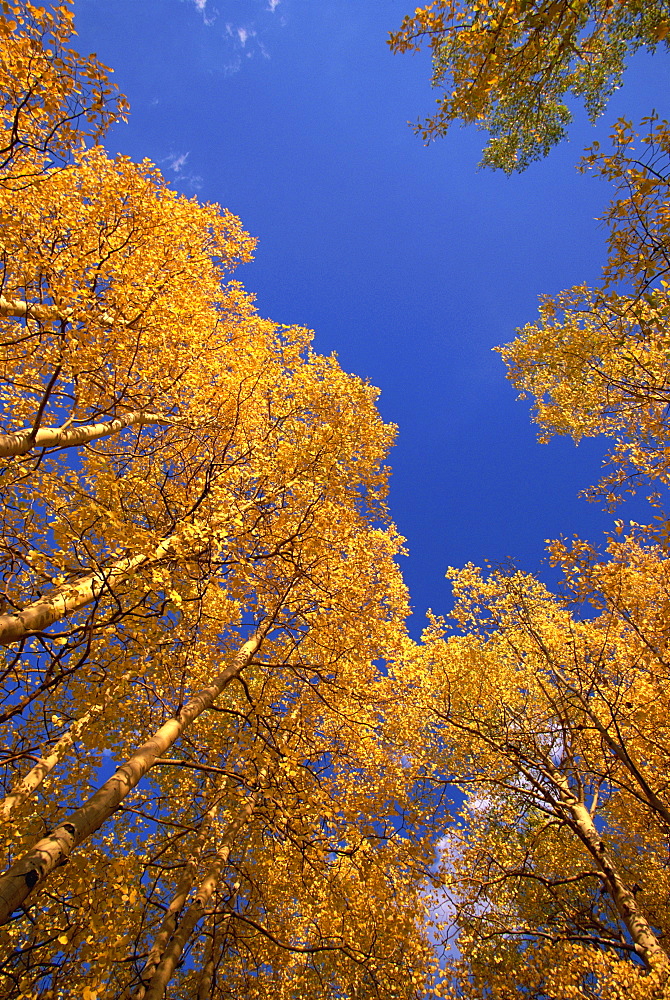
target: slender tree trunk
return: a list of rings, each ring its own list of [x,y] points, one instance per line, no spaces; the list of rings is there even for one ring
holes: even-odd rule
[[[184,949],[195,927],[206,911],[228,859],[237,835],[249,821],[253,814],[260,795],[259,788],[243,806],[234,820],[227,828],[224,834],[222,844],[204,879],[199,886],[197,894],[182,919],[166,948],[159,965],[156,969],[145,993],[136,996],[136,1000],[162,1000]]]
[[[34,793],[92,721],[104,712],[110,700],[116,693],[122,683],[130,677],[128,673],[123,675],[120,681],[110,687],[99,704],[94,705],[82,716],[74,722],[53,747],[50,753],[36,764],[4,799],[0,801],[0,822],[9,820],[13,810]]]
[[[19,612],[0,615],[0,647],[19,641],[36,632],[40,632],[73,611],[77,611],[96,600],[103,592],[112,590],[135,570],[164,558],[180,538],[175,534],[163,540],[151,555],[142,554],[117,560],[108,567],[81,577],[72,583],[65,584],[47,596],[39,598]],[[255,500],[238,506],[237,514],[242,514],[253,508]],[[289,488],[300,477],[296,476],[287,482],[285,488]]]
[[[72,309],[65,309],[52,305],[37,303],[31,303],[21,300],[12,300],[0,295],[0,316],[8,316],[18,318],[34,319],[42,322],[67,321],[72,315]]]
[[[133,995],[136,1000],[143,1000],[146,993],[146,985],[151,979],[159,965],[167,945],[176,929],[178,917],[185,905],[194,883],[198,863],[200,859],[207,834],[210,829],[215,807],[206,813],[201,824],[196,845],[159,928],[141,973],[141,984]],[[131,996],[130,991],[123,996]]]
[[[171,536],[161,542],[151,557],[141,553],[133,557],[125,557],[113,563],[110,567],[80,578],[73,583],[64,585],[48,596],[40,598],[19,612],[0,615],[0,645],[7,645],[20,640],[33,633],[41,631],[71,612],[76,611],[94,601],[106,590],[111,590],[135,570],[146,564],[163,558],[169,551],[177,536]]]
[[[169,720],[106,781],[85,804],[74,812],[49,835],[41,840],[0,878],[0,925],[5,924],[14,911],[23,904],[35,887],[43,882],[55,867],[62,863],[70,853],[93,833],[114,813],[125,796],[134,788],[155,762],[203,712],[209,708],[231,680],[247,666],[260,646],[265,631],[256,632],[238,651],[232,661],[210,685],[202,690],[186,703],[175,718]]]
[[[626,747],[614,740],[606,726],[601,722],[596,713],[591,711],[580,698],[580,707],[589,717],[612,752],[626,768],[640,787],[649,806],[659,814],[666,826],[670,831],[670,810],[650,786],[637,764],[626,748]]]
[[[572,792],[565,777],[554,770],[554,779],[559,789],[563,804],[568,810],[581,840],[585,844],[603,875],[606,884],[617,910],[631,937],[636,951],[650,970],[670,974],[670,960],[666,952],[661,946],[649,923],[637,903],[634,895],[626,886],[608,855],[606,845],[599,833],[587,808]]]
[[[34,432],[31,427],[5,434],[0,434],[0,458],[25,455],[34,448],[56,447],[63,448],[77,446],[105,437],[113,435],[130,426],[138,426],[168,424],[173,422],[170,418],[146,411],[133,411],[114,418],[76,427],[51,427],[41,428]]]
[[[208,938],[204,958],[202,971],[198,986],[198,995],[197,1000],[210,1000],[211,996],[215,965],[214,952],[214,928],[212,928],[211,934]]]
[[[118,560],[105,569],[85,575],[71,583],[65,584],[46,596],[38,599],[19,612],[0,615],[0,647],[19,641],[36,632],[40,632],[62,618],[70,612],[78,610],[97,599],[105,590],[111,590],[135,570],[164,558],[179,540],[179,536],[175,534],[163,540],[151,555],[142,554]],[[278,497],[303,478],[300,473],[288,479],[277,492]],[[251,500],[238,506],[236,510],[238,517],[255,507],[257,500]]]

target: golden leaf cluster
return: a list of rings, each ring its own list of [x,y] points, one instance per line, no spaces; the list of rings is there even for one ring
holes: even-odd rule
[[[0,991],[5,997],[90,998],[222,995],[309,997],[375,995],[410,1000],[437,966],[425,924],[422,888],[431,848],[405,826],[410,788],[400,753],[387,751],[380,716],[384,675],[378,664],[402,650],[408,599],[394,559],[403,547],[386,511],[386,456],[395,432],[378,417],[375,389],[311,350],[309,331],[263,320],[232,270],[250,258],[254,243],[231,212],[175,194],[152,164],[109,157],[95,140],[125,104],[108,85],[104,68],[69,49],[72,11],[4,6],[0,28],[7,45],[0,84],[6,109],[0,207],[3,267],[0,294],[0,639],[7,652],[1,677],[4,798],[0,804],[5,875],[0,876]]]
[[[250,258],[254,243],[231,212],[175,194],[152,163],[109,157],[97,140],[127,106],[108,83],[106,68],[69,48],[73,12],[21,4],[0,11],[0,221],[0,642],[6,653],[0,678],[1,750],[0,996],[13,1000],[207,1000],[218,997],[355,1000],[664,1000],[669,995],[670,679],[670,528],[662,514],[653,528],[616,521],[605,553],[582,540],[550,542],[550,557],[564,577],[560,596],[521,571],[453,570],[455,628],[433,614],[420,644],[407,637],[408,597],[396,563],[403,544],[387,514],[387,457],[395,432],[378,415],[375,389],[312,350],[310,332],[263,319],[232,270]],[[579,287],[542,301],[540,318],[503,351],[518,389],[534,396],[542,434],[608,434],[615,442],[602,490],[610,502],[640,482],[659,492],[668,482],[667,284],[670,127],[653,117],[640,138],[626,121],[616,124],[611,151],[590,150],[584,163],[614,183],[616,194],[607,213],[609,256],[600,288]],[[647,7],[633,27],[626,4],[439,2],[410,17],[392,44],[401,50],[431,39],[438,84],[453,72],[455,88],[434,128],[456,117],[489,124],[500,165],[522,164],[557,136],[562,95],[576,89],[597,109],[626,48],[667,37],[661,7]],[[517,116],[539,100],[538,122]]]
[[[388,41],[393,52],[419,51],[425,45],[430,50],[433,64],[432,85],[440,91],[436,113],[415,127],[426,142],[445,134],[453,122],[476,124],[489,135],[482,164],[510,172],[524,170],[531,162],[543,156],[566,135],[572,116],[569,97],[581,99],[592,122],[602,113],[610,96],[620,85],[627,55],[642,47],[653,50],[661,43],[666,45],[670,22],[667,5],[661,0],[614,2],[599,0],[436,0],[405,18],[399,30]]]

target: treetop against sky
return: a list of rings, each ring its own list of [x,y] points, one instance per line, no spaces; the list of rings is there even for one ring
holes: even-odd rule
[[[220,10],[209,0],[81,0],[75,11],[20,3],[0,8],[0,203],[2,262],[0,293],[0,643],[3,647],[0,831],[0,992],[13,1000],[148,1000],[222,997],[557,1000],[664,1000],[668,989],[668,607],[668,317],[670,129],[661,114],[668,73],[663,53],[637,52],[622,90],[610,95],[628,53],[664,48],[668,22],[664,5],[435,3],[405,21],[393,49],[430,38],[436,84],[452,83],[436,132],[454,119],[480,124],[492,139],[484,158],[504,172],[475,172],[481,136],[466,129],[425,150],[405,124],[426,101],[427,62],[393,57],[391,5],[240,0]],[[564,134],[566,93],[621,118],[596,132],[578,113],[567,137],[590,146],[578,174],[567,142],[519,173]],[[515,388],[528,396],[543,444],[504,378],[501,354]],[[534,573],[551,538],[543,579]],[[109,82],[109,64],[132,109]]]
[[[78,44],[115,69],[114,78],[133,106],[129,121],[108,133],[107,145],[138,160],[148,155],[180,190],[228,206],[258,241],[255,259],[239,276],[256,295],[260,313],[314,329],[319,352],[337,351],[342,365],[380,387],[382,415],[400,428],[392,460],[391,501],[394,517],[412,555],[405,565],[419,635],[427,607],[447,607],[452,598],[444,574],[448,566],[487,559],[540,569],[546,539],[578,531],[598,539],[608,524],[599,509],[578,499],[578,492],[596,480],[603,449],[597,442],[537,444],[528,413],[504,378],[504,367],[490,349],[513,339],[514,330],[537,316],[537,295],[597,281],[605,256],[604,236],[595,218],[603,214],[612,193],[606,184],[574,171],[582,149],[598,135],[605,142],[608,123],[623,113],[635,121],[663,103],[669,78],[663,55],[640,52],[632,59],[625,86],[612,96],[606,118],[593,130],[578,107],[570,139],[520,177],[476,170],[483,138],[474,130],[455,129],[426,150],[408,127],[432,102],[426,54],[392,56],[386,40],[408,11],[400,4],[334,2],[317,6],[302,0],[232,2],[224,7],[165,0],[159,4],[86,0],[77,6]]]

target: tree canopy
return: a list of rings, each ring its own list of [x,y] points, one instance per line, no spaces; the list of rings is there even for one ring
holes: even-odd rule
[[[575,3],[568,0],[437,0],[407,16],[398,31],[390,35],[389,45],[394,52],[418,51],[426,44],[431,51],[433,68],[432,85],[441,91],[437,112],[416,127],[426,142],[446,133],[452,123],[475,124],[490,135],[483,156],[483,164],[510,172],[523,169],[546,153],[564,137],[572,116],[568,98],[581,99],[592,122],[602,113],[610,96],[621,84],[627,56],[641,47],[653,50],[659,45],[667,46],[670,29],[670,10],[665,0],[642,2],[635,0],[585,0]]]
[[[639,489],[649,493],[657,508],[648,526],[616,519],[605,551],[580,538],[550,542],[549,556],[564,577],[559,594],[515,567],[486,571],[471,565],[453,572],[456,630],[436,616],[419,645],[408,649],[393,671],[399,690],[411,691],[425,782],[434,789],[461,789],[460,820],[444,825],[435,877],[442,885],[443,982],[459,997],[552,1000],[574,997],[660,1000],[668,995],[670,956],[667,947],[667,840],[670,827],[667,718],[668,440],[668,123],[653,114],[636,127],[622,119],[612,127],[610,147],[587,149],[581,168],[611,182],[614,196],[604,214],[608,254],[599,286],[583,284],[541,299],[539,320],[522,327],[514,341],[499,350],[522,397],[531,396],[541,435],[605,436],[613,442],[603,477],[585,493],[611,507]],[[453,122],[476,123],[490,134],[483,163],[509,171],[522,170],[564,136],[570,120],[568,97],[581,97],[594,120],[621,79],[626,56],[637,48],[667,44],[668,12],[663,4],[457,4],[439,1],[416,11],[390,40],[395,52],[431,46],[435,85],[444,89],[436,115],[417,128],[427,140],[443,134]]]
[[[593,554],[563,552],[564,564],[577,574],[580,600],[586,587],[599,613],[590,617],[576,614],[569,604],[575,593],[555,597],[535,579],[520,572],[484,574],[472,566],[453,574],[457,600],[455,614],[464,634],[445,636],[444,623],[436,619],[420,646],[398,667],[398,680],[420,693],[426,777],[436,785],[459,785],[464,796],[460,822],[446,827],[440,845],[440,872],[449,920],[445,972],[457,996],[633,998],[666,997],[670,962],[662,930],[667,926],[667,839],[670,820],[667,763],[667,609],[668,561],[664,553],[640,539],[612,541],[608,561]]]
[[[604,493],[609,501],[649,483],[668,484],[668,338],[670,246],[670,214],[667,206],[670,189],[670,125],[652,116],[636,131],[630,122],[620,121],[613,128],[611,150],[594,147],[583,160],[583,167],[611,181],[616,194],[603,217],[608,233],[608,257],[600,287],[581,285],[541,300],[539,321],[521,328],[515,341],[501,349],[513,385],[535,398],[535,416],[545,438],[553,434],[569,434],[577,441],[584,436],[605,435],[614,440],[609,469],[596,493]]]
[[[583,166],[612,181],[615,196],[606,212],[608,257],[600,287],[579,286],[541,301],[540,318],[501,350],[516,388],[533,396],[542,434],[608,435],[614,442],[605,479],[590,492],[614,505],[624,490],[649,489],[658,507],[653,526],[615,521],[605,551],[582,539],[553,541],[549,552],[563,579],[559,593],[517,568],[451,570],[455,601],[451,626],[435,614],[419,643],[407,632],[408,595],[396,562],[404,547],[387,510],[388,454],[396,428],[381,421],[375,388],[312,349],[310,331],[263,319],[233,270],[253,253],[254,242],[232,212],[175,193],[153,163],[109,156],[99,140],[126,108],[99,61],[71,50],[71,10],[2,5],[0,213],[0,625],[3,744],[0,750],[0,994],[10,1000],[138,1000],[278,997],[282,1000],[663,1000],[668,994],[670,775],[668,764],[669,521],[662,508],[668,481],[668,123],[657,118],[614,126],[611,150],[590,149]],[[560,136],[565,93],[581,94],[594,115],[621,72],[626,51],[665,40],[669,23],[663,5],[456,5],[439,1],[408,19],[392,45],[401,50],[431,39],[439,84],[452,72],[456,86],[435,129],[458,117],[490,127],[489,161],[508,169],[522,167]]]
[[[386,680],[378,664],[400,650],[408,601],[394,558],[402,546],[386,512],[386,454],[394,435],[375,409],[376,390],[310,349],[310,332],[261,319],[231,271],[251,254],[253,242],[230,212],[174,194],[153,165],[109,157],[95,140],[123,101],[110,91],[102,68],[65,50],[72,14],[20,6],[3,11],[2,31],[19,50],[4,97],[8,107],[20,102],[9,130],[0,196],[2,236],[0,445],[2,486],[0,639],[7,653],[3,670],[2,839],[8,868],[0,878],[0,973],[3,997],[67,998],[245,995],[414,997],[435,966],[425,919],[424,880],[432,859],[428,841],[408,828],[427,828],[428,817],[410,813],[410,783],[400,754],[379,725]]]

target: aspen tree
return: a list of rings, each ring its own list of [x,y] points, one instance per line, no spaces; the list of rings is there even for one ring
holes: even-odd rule
[[[0,820],[8,820],[13,810],[22,805],[39,787],[60,761],[71,749],[77,741],[96,718],[103,715],[112,700],[119,696],[123,683],[129,679],[127,674],[118,683],[114,684],[105,692],[101,701],[93,705],[70,725],[66,731],[44,757],[40,758],[32,768],[0,803]]]
[[[175,195],[152,164],[109,158],[100,146],[87,148],[63,127],[52,150],[46,140],[51,121],[34,115],[30,142],[11,150],[1,188],[3,278],[0,293],[0,473],[4,490],[0,530],[0,633],[4,645],[5,807],[0,945],[1,990],[9,998],[127,998],[157,977],[186,997],[239,993],[335,997],[368,993],[399,1000],[430,990],[435,967],[424,921],[423,883],[432,853],[424,838],[405,834],[406,776],[401,754],[388,758],[380,730],[378,662],[401,650],[408,598],[394,560],[403,547],[386,513],[386,455],[394,434],[375,410],[376,390],[310,350],[310,333],[263,320],[230,270],[249,258],[253,243],[230,212]],[[270,757],[273,781],[238,831],[240,788],[255,789]],[[27,6],[19,19],[29,45],[48,61],[38,20]],[[54,31],[67,35],[69,21],[56,10]]]
[[[141,987],[136,994],[136,1000],[159,1000],[163,997],[184,949],[196,926],[206,912],[221,876],[222,870],[229,860],[232,846],[236,838],[252,818],[260,793],[256,790],[247,802],[240,803],[238,814],[227,827],[214,859],[210,865],[203,880],[199,885],[195,896],[180,920],[179,925],[166,943],[146,988]]]
[[[411,922],[417,912],[408,904],[400,868],[395,883],[391,856],[402,864],[402,851],[392,849],[393,839],[377,830],[377,841],[389,840],[387,851],[364,838],[340,812],[352,806],[357,793],[350,785],[345,795],[334,796],[328,775],[318,771],[318,761],[306,761],[293,733],[294,747],[289,759],[280,756],[263,786],[263,797],[255,804],[253,821],[245,825],[244,842],[230,852],[227,843],[215,861],[216,871],[207,870],[189,916],[176,933],[175,944],[181,947],[200,908],[202,892],[211,893],[213,875],[223,896],[209,895],[212,910],[204,916],[212,931],[199,950],[191,953],[194,969],[181,975],[187,993],[215,980],[226,987],[256,993],[271,989],[312,992],[317,984],[318,995],[331,995],[330,989],[355,993],[354,984],[368,977],[383,993],[386,976],[396,974],[396,991],[414,990],[408,967],[403,968],[398,937],[400,914]],[[231,818],[239,817],[239,805],[233,800]],[[361,906],[366,914],[361,924],[355,914]],[[424,950],[419,933],[412,947]],[[352,877],[357,870],[362,879],[358,889]],[[291,797],[302,803],[300,811],[292,807]],[[399,898],[386,897],[394,885]],[[343,782],[347,771],[335,764]],[[381,898],[387,899],[383,912],[377,908]],[[409,962],[418,981],[418,966]],[[225,854],[227,871],[219,867]],[[407,924],[402,940],[409,941]],[[308,739],[311,727],[304,729]]]
[[[641,539],[613,542],[610,561],[600,562],[584,549],[561,555],[583,597],[587,583],[600,612],[594,618],[576,619],[565,599],[554,598],[540,583],[520,573],[483,575],[472,566],[453,574],[457,595],[456,618],[466,634],[445,639],[439,620],[426,634],[424,647],[411,656],[398,680],[416,685],[423,716],[432,718],[416,754],[436,783],[453,782],[465,795],[461,824],[443,830],[441,874],[451,926],[442,933],[459,948],[448,962],[453,979],[466,996],[478,997],[494,990],[512,998],[534,990],[548,996],[664,997],[670,973],[665,937],[667,913],[667,718],[667,560]]]
[[[603,434],[613,441],[607,472],[600,484],[589,493],[612,501],[647,484],[668,485],[668,421],[667,335],[669,310],[667,273],[670,250],[668,203],[669,194],[670,134],[667,122],[651,117],[643,122],[638,134],[629,122],[620,120],[612,130],[610,150],[593,147],[583,160],[583,167],[611,181],[616,194],[602,218],[608,229],[608,257],[601,284],[591,288],[584,284],[541,299],[539,320],[520,329],[515,340],[499,350],[509,367],[509,378],[522,394],[534,398],[534,415],[543,441],[555,434],[571,435],[574,440]]]
[[[120,802],[152,766],[156,758],[165,752],[200,713],[208,708],[227,685],[248,663],[260,644],[263,635],[257,632],[241,649],[230,665],[217,677],[209,688],[200,692],[184,706],[176,718],[165,723],[150,741],[140,747],[95,794],[92,798],[47,837],[38,842],[30,852],[0,878],[0,923],[5,922],[16,908],[22,904],[34,887],[42,881],[108,818],[115,812]]]
[[[3,56],[0,72],[0,184],[21,189],[43,178],[45,170],[60,162],[67,162],[75,148],[85,139],[99,140],[111,122],[119,119],[127,110],[127,103],[109,83],[108,70],[93,56],[85,58],[68,46],[73,34],[73,10],[67,5],[50,9],[28,3],[13,4],[4,2],[0,16],[0,34]]]
[[[141,973],[141,983],[134,995],[137,1000],[142,1000],[146,995],[146,984],[151,982],[163,960],[165,952],[177,928],[177,922],[186,905],[187,899],[195,880],[198,862],[206,845],[207,838],[216,814],[216,802],[206,813],[198,830],[198,841],[193,853],[186,861],[183,874],[174,895],[170,901],[158,931],[153,941]]]
[[[388,42],[394,52],[417,51],[426,46],[431,52],[433,69],[432,85],[440,91],[436,113],[415,127],[426,142],[445,134],[453,123],[476,124],[490,135],[484,151],[483,164],[511,172],[525,169],[531,162],[546,155],[555,144],[565,138],[572,115],[567,96],[582,100],[592,123],[601,115],[610,96],[620,85],[628,55],[642,47],[652,50],[666,45],[670,29],[667,6],[660,0],[651,0],[642,5],[633,0],[609,3],[604,0],[587,0],[576,4],[561,0],[436,0],[406,16],[398,32],[392,33]]]

